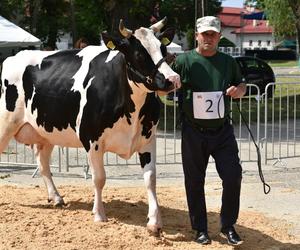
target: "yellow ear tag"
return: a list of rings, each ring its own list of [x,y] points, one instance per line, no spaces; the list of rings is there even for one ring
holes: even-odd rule
[[[109,41],[106,46],[110,49],[112,49],[112,50],[116,48],[114,47],[116,47],[112,41]]]
[[[168,38],[164,37],[163,37],[161,41],[162,44],[166,45],[170,44],[170,40]]]

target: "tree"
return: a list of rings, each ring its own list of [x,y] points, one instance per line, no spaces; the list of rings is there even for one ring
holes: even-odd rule
[[[298,49],[300,44],[300,0],[258,0],[257,3],[266,12],[268,20],[269,20],[271,25],[274,27],[275,33],[278,36],[287,36],[296,35],[298,42]]]
[[[194,33],[195,27],[195,8],[196,0],[88,0],[90,1],[82,0],[1,0],[0,5],[0,13],[5,17],[33,34],[42,40],[44,44],[55,48],[55,43],[61,32],[71,32],[74,41],[79,37],[85,36],[91,43],[99,44],[100,33],[105,30],[109,32],[118,34],[118,27],[120,19],[124,19],[125,25],[134,30],[140,26],[149,27],[153,16],[159,14],[158,19],[168,16],[168,25],[176,27],[176,33],[180,36],[185,32]],[[216,15],[221,9],[221,0],[205,0],[205,15]],[[155,10],[155,6],[159,6],[159,10]]]
[[[24,1],[22,0],[1,0],[0,5],[0,14],[7,19],[14,22],[18,22],[20,21],[20,17],[23,17],[24,7]]]
[[[177,35],[181,36],[185,32],[187,34],[189,47],[190,49],[194,47],[194,43],[195,23],[195,19],[201,16],[199,10],[195,17],[195,5],[200,3],[201,0],[195,1],[197,0],[164,0],[161,4],[162,16],[167,16],[172,26],[176,27],[176,31]],[[204,14],[207,15],[217,15],[222,9],[221,5],[222,1],[220,0],[211,0],[209,1],[205,0],[203,6],[205,7]]]

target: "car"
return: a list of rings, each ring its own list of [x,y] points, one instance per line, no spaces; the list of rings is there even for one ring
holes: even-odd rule
[[[239,65],[242,76],[244,82],[248,84],[253,84],[257,85],[260,91],[260,95],[265,94],[265,88],[268,83],[275,83],[275,75],[271,67],[264,61],[256,57],[246,56],[234,56],[235,59]],[[258,94],[257,88],[248,86],[245,96],[254,95]],[[269,98],[272,97],[275,89],[275,84],[267,88],[268,93],[267,97]],[[167,100],[173,100],[174,92],[172,92],[167,95]]]
[[[265,93],[265,88],[268,83],[275,83],[275,75],[271,67],[264,61],[256,57],[244,56],[238,56],[234,57],[240,67],[241,73],[245,83],[249,84],[253,84],[257,85],[260,91],[260,95],[266,94]],[[247,87],[246,97],[250,95],[249,94],[253,95],[257,95],[257,88],[255,87]],[[273,86],[268,87],[267,92],[268,90],[267,96],[268,98],[272,97],[275,89],[275,85],[271,85]]]

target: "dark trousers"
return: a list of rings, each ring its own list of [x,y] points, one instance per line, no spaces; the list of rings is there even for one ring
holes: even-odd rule
[[[198,231],[207,231],[207,214],[205,198],[205,189],[204,191],[206,170],[210,154],[214,158],[217,171],[222,181],[223,190],[221,212],[220,214],[222,227],[228,227],[234,225],[238,219],[240,194],[242,175],[242,169],[240,163],[237,144],[233,131],[233,126],[227,123],[220,129],[216,131],[200,131],[194,128],[186,122],[183,122],[182,133],[182,160],[185,179],[185,186],[188,205],[192,228]]]

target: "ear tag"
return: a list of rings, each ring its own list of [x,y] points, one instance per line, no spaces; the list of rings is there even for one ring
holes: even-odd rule
[[[163,37],[161,41],[162,44],[166,45],[170,44],[170,40],[168,38],[164,37]]]
[[[114,47],[116,47],[112,41],[109,41],[106,46],[110,49],[112,50],[116,48]]]

